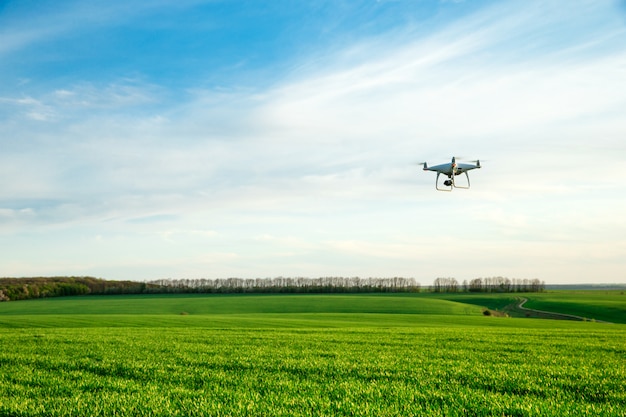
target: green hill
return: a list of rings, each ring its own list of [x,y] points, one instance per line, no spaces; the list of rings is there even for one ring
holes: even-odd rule
[[[125,323],[131,326],[146,325],[199,325],[224,321],[232,323],[234,315],[245,327],[261,320],[275,321],[279,319],[290,320],[317,320],[321,326],[333,325],[333,320],[376,320],[381,322],[397,320],[401,323],[416,315],[467,316],[480,316],[482,308],[453,301],[416,296],[376,294],[369,295],[205,295],[174,294],[166,295],[89,296],[79,297],[67,297],[0,303],[0,327],[20,327],[26,325],[74,327],[78,325],[91,326],[119,326]],[[389,316],[408,316],[403,319]]]
[[[463,323],[466,318],[481,318],[485,308],[506,312],[507,306],[517,302],[518,295],[473,293],[445,294],[419,293],[415,294],[291,294],[218,295],[194,294],[79,296],[39,299],[0,303],[0,327],[101,327],[146,326],[160,327],[177,326],[242,327],[265,326],[292,327],[297,325],[326,327],[343,326],[397,326],[428,322],[427,316],[437,316],[437,321],[444,323]],[[626,296],[617,291],[554,292],[523,294],[528,300],[526,307],[618,323],[626,323]]]

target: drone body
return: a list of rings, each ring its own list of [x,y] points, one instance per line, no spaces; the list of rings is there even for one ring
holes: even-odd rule
[[[453,188],[470,188],[469,176],[467,171],[481,167],[479,160],[471,161],[476,163],[469,164],[467,163],[457,163],[455,157],[452,157],[451,163],[449,163],[428,167],[426,162],[423,163],[423,170],[437,172],[436,183],[436,189],[440,191],[452,191]],[[467,185],[458,185],[455,180],[455,177],[461,174],[465,174],[467,181]],[[443,187],[440,187],[439,182],[439,177],[442,173],[449,178],[443,182]]]

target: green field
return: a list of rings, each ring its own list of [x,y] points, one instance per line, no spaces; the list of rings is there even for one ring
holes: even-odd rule
[[[116,415],[167,416],[508,416],[626,416],[626,325],[483,316],[484,307],[496,309],[512,296],[462,294],[451,296],[427,294],[369,295],[200,295],[79,297],[0,303],[0,416],[107,416]],[[623,321],[624,299],[618,292],[587,298],[565,293],[540,294],[528,301],[558,303],[561,294],[565,310],[577,299],[578,312],[585,308],[615,323]]]
[[[535,309],[559,312],[568,314],[572,314],[593,319],[619,323],[626,323],[626,296],[623,291],[562,291],[548,292],[534,295],[530,297],[526,307]]]
[[[504,310],[521,298],[528,298],[525,307],[533,309],[577,316],[592,320],[598,320],[626,324],[626,296],[622,290],[560,290],[540,293],[504,294],[467,293],[451,294],[433,294],[432,296],[442,299],[488,307],[495,310]],[[525,314],[518,314],[520,318]]]

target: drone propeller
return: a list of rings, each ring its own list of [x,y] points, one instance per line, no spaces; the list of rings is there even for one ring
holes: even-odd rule
[[[456,161],[459,162],[459,161],[469,163],[478,164],[478,165],[480,164],[480,160],[476,159],[477,160],[473,160],[462,157],[456,157]],[[484,161],[486,160],[481,160]]]

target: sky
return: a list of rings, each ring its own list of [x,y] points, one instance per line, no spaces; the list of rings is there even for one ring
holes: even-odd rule
[[[119,280],[349,276],[370,277],[410,277],[427,286],[439,277],[454,277],[460,282],[480,277],[538,278],[548,284],[626,283],[626,179],[623,168],[626,155],[626,1],[610,0],[534,1],[445,0],[213,1],[192,0],[118,1],[0,1],[0,276],[90,276]],[[418,162],[446,163],[453,157],[481,161],[482,168],[470,172],[471,188],[447,193],[435,190],[435,172],[423,172]]]

